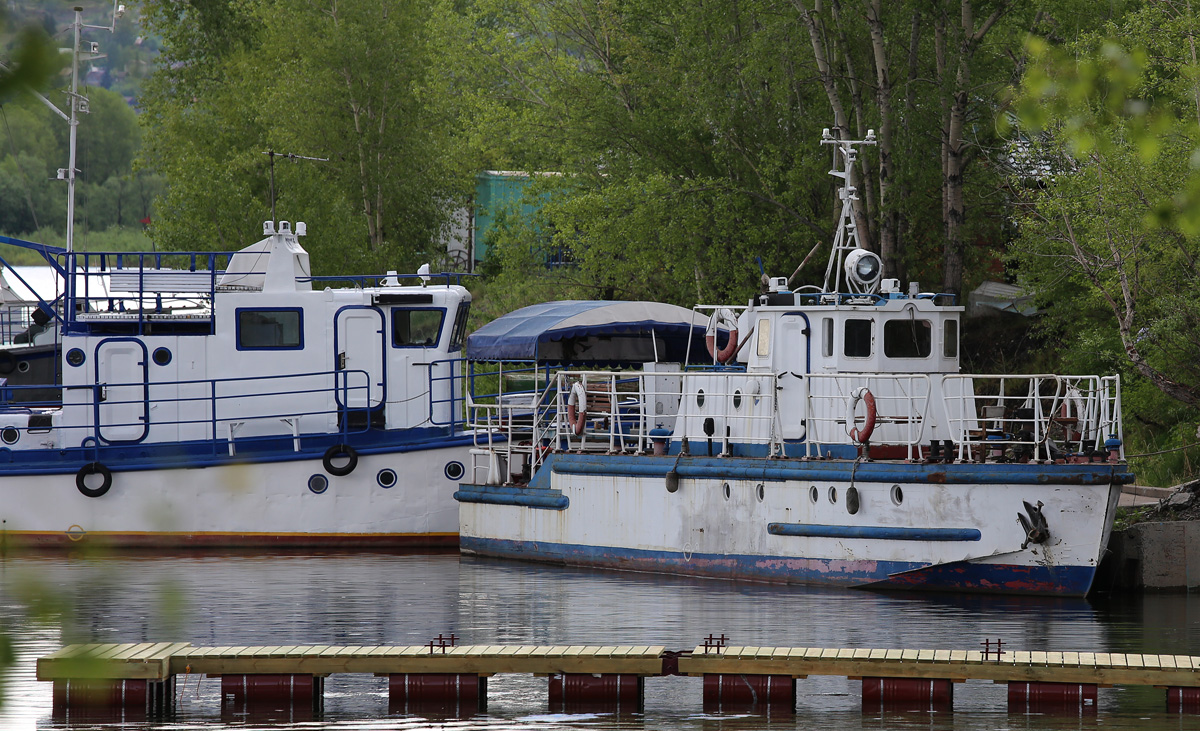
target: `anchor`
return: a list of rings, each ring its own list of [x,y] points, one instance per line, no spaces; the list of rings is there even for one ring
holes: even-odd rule
[[[1022,502],[1029,517],[1022,513],[1018,513],[1019,522],[1026,533],[1026,541],[1021,545],[1021,549],[1027,548],[1030,543],[1043,544],[1049,539],[1049,531],[1047,521],[1041,510],[1043,503],[1038,501],[1036,507],[1032,505],[1027,501]]]

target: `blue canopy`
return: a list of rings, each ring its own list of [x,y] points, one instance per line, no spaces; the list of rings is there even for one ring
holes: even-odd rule
[[[495,361],[534,360],[547,363],[576,364],[608,364],[662,361],[682,362],[686,359],[689,339],[693,340],[692,357],[702,358],[707,355],[703,341],[707,318],[682,307],[654,302],[556,301],[526,307],[500,317],[469,336],[467,343],[467,357],[474,360]]]

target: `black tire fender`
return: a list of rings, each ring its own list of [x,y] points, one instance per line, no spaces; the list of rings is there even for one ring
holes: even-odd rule
[[[80,493],[89,498],[98,498],[106,494],[112,486],[112,473],[106,466],[98,462],[92,462],[85,465],[79,469],[76,475],[76,486]],[[103,480],[100,486],[93,488],[87,487],[86,478],[94,473],[102,476]]]
[[[358,461],[358,452],[352,447],[344,443],[331,446],[325,453],[323,457],[323,468],[331,475],[340,477],[349,475],[353,472],[357,465]],[[347,457],[348,461],[346,465],[339,467],[333,466],[333,460],[341,457]]]

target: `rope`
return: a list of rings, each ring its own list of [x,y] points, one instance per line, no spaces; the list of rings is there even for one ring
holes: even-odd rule
[[[35,230],[40,228],[36,215],[27,178],[18,158],[13,137],[11,131],[4,106],[0,104],[0,116],[2,116],[9,141],[12,157],[19,173],[20,173],[25,191],[26,200],[33,220]]]
[[[1179,447],[1168,449],[1132,455],[1126,455],[1126,459],[1130,459],[1146,457],[1180,451],[1196,447],[1200,447],[1200,442],[1199,442]]]

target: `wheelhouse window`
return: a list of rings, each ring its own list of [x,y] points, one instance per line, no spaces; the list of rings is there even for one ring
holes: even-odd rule
[[[768,319],[758,319],[757,356],[764,357],[769,355],[770,339],[770,329],[771,321]]]
[[[392,347],[435,347],[438,342],[445,314],[444,309],[410,309],[394,308],[392,312]]]
[[[466,336],[467,320],[470,307],[470,302],[463,302],[459,305],[455,319],[448,348],[449,352],[454,352],[462,349]]]
[[[834,353],[834,324],[832,318],[823,318],[822,323],[822,353],[824,357],[832,357]]]
[[[943,356],[946,358],[958,358],[958,320],[945,320],[943,330]]]
[[[866,358],[872,355],[872,339],[873,321],[869,319],[851,319],[846,321],[844,332],[844,355],[847,357]]]
[[[887,320],[884,325],[884,353],[887,358],[926,358],[932,353],[932,326],[930,320],[921,320],[906,318]]]
[[[236,310],[237,328],[237,348],[241,350],[303,349],[303,321],[301,309],[240,309]]]

